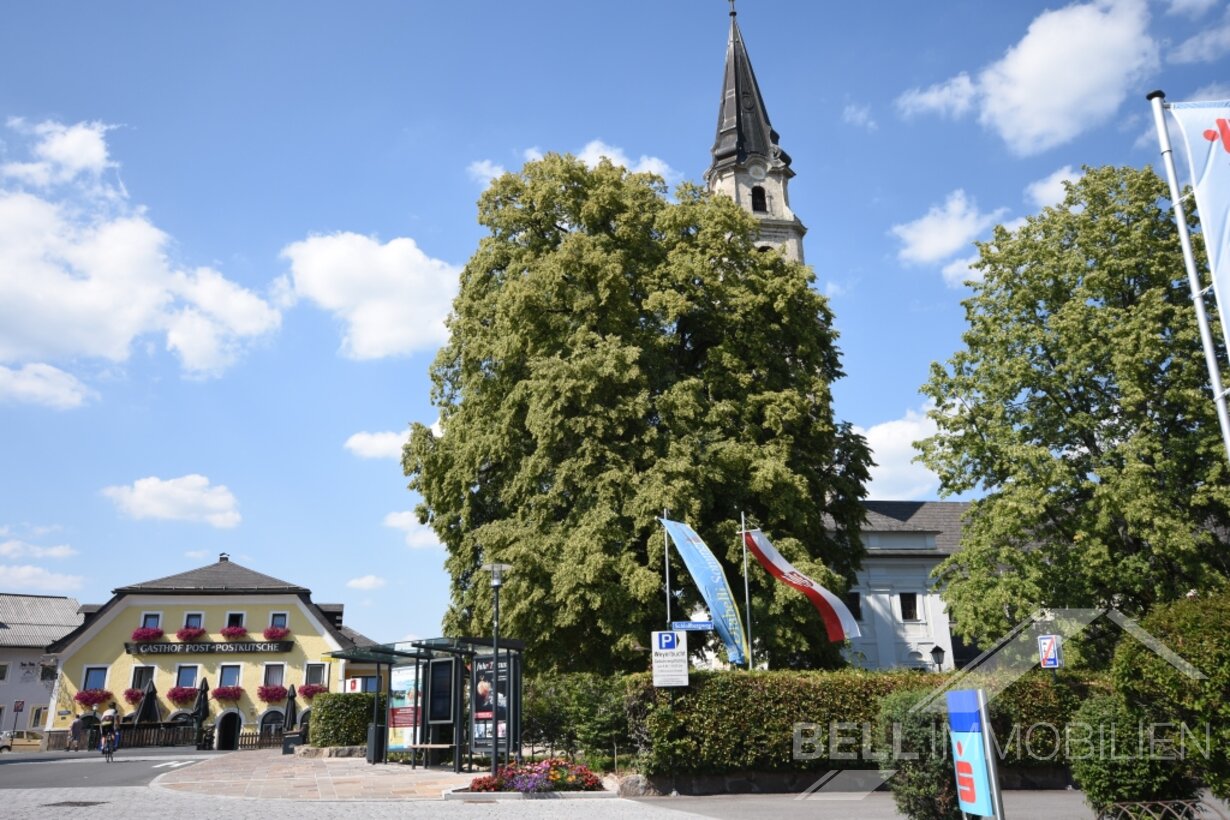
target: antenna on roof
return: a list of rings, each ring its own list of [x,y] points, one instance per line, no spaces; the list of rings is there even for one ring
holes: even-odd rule
[[[221,552],[219,558],[219,562],[229,562],[229,554],[225,552]]]
[[[737,13],[735,7],[735,0],[729,0],[730,6],[730,11],[729,13],[731,17],[735,17]]]

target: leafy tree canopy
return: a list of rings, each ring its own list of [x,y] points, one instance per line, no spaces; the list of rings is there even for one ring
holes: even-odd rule
[[[741,570],[736,534],[741,509],[767,530],[795,566],[841,588],[861,558],[858,535],[869,455],[863,440],[832,417],[830,383],[841,375],[831,313],[808,268],[754,247],[755,222],[728,199],[685,185],[670,202],[660,179],[604,163],[591,169],[573,157],[552,155],[494,181],[479,202],[479,219],[489,232],[465,268],[449,324],[451,335],[431,370],[442,435],[416,424],[404,452],[403,469],[424,500],[417,511],[447,546],[453,600],[443,625],[448,634],[490,634],[492,593],[481,564],[497,560],[514,566],[501,599],[501,633],[525,640],[535,668],[602,671],[647,667],[649,632],[664,625],[662,511],[693,525],[722,561],[736,590]],[[756,647],[775,664],[818,665],[835,662],[820,621],[803,596],[777,585],[753,565]],[[672,616],[684,618],[698,599],[678,560],[672,562],[672,587],[682,590]]]
[[[937,434],[921,443],[922,460],[939,475],[944,492],[986,491],[969,511],[962,550],[937,569],[958,632],[978,640],[993,637],[1038,607],[1117,606],[1132,614],[1189,592],[1221,585],[1230,573],[1230,484],[1194,312],[1166,186],[1150,169],[1087,168],[1059,205],[1047,208],[1013,231],[998,227],[973,267],[983,275],[965,304],[968,326],[963,347],[945,365],[935,364],[923,392],[934,400]]]

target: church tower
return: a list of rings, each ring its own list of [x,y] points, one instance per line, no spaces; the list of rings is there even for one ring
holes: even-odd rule
[[[772,128],[736,18],[732,0],[730,27],[716,137],[712,150],[712,164],[704,175],[710,192],[725,194],[758,219],[760,225],[759,245],[763,248],[782,248],[788,258],[803,262],[802,239],[807,229],[789,207],[788,182],[795,172],[790,168],[791,157],[779,147],[777,132]]]

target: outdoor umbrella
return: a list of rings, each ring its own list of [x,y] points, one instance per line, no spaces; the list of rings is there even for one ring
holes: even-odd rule
[[[298,708],[296,702],[296,690],[293,684],[289,688],[286,699],[283,728],[283,732],[289,732],[293,730],[298,720]]]
[[[144,687],[142,695],[133,718],[133,723],[137,724],[145,722],[158,723],[161,717],[158,709],[157,692],[151,677]]]
[[[209,690],[209,686],[206,679],[203,677],[200,682],[197,695],[191,715],[198,726],[204,722],[209,714],[208,696]]]

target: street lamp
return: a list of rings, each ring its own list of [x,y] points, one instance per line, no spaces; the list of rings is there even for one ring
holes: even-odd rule
[[[499,695],[498,691],[499,665],[499,595],[504,573],[512,570],[512,565],[501,563],[489,563],[482,565],[482,569],[491,573],[491,585],[493,592],[493,651],[491,691],[492,697],[492,722],[490,735],[492,744],[492,777],[498,776],[499,753],[498,724],[498,715]]]
[[[945,651],[943,647],[937,644],[932,649],[930,653],[937,672],[942,671],[942,668],[945,656]]]

